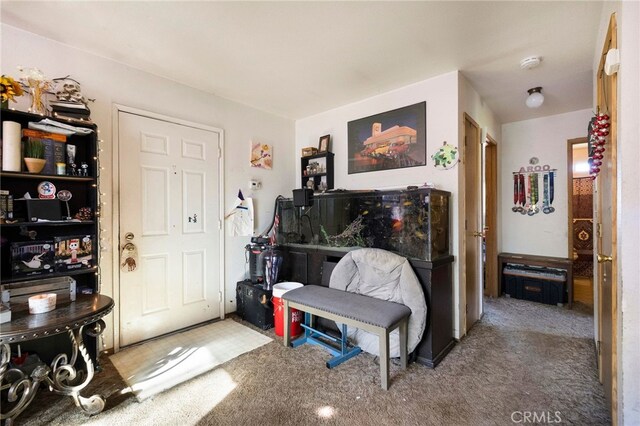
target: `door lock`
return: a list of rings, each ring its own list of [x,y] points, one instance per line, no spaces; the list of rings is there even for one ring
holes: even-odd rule
[[[484,237],[484,236],[483,232],[474,232],[473,231],[472,236],[477,237]]]
[[[600,254],[597,254],[597,259],[598,263],[611,262],[613,261],[612,256],[608,256]]]

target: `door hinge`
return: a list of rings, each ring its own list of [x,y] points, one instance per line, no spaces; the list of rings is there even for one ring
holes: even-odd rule
[[[222,220],[218,220],[218,229],[221,230],[222,228]]]
[[[469,309],[468,308],[468,304],[466,304],[465,307],[465,313],[469,314],[468,313]]]
[[[598,238],[601,238],[602,236],[602,225],[601,223],[597,223],[597,228],[596,233]]]
[[[218,292],[219,300],[217,300],[221,303],[223,299],[223,295],[221,291]]]
[[[465,218],[465,228],[464,226],[465,231],[467,230],[468,222],[467,218],[466,220]]]
[[[598,340],[596,343],[596,348],[598,356],[602,355],[601,354],[601,341]]]
[[[218,150],[218,158],[221,158],[222,156],[222,149],[219,145]]]

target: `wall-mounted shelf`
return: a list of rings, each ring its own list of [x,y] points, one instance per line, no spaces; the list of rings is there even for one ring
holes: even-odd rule
[[[334,188],[334,153],[330,152],[325,152],[317,154],[311,156],[301,157],[301,187],[307,187],[308,182],[312,179],[314,184],[313,188],[316,192],[321,189],[321,182],[327,187],[323,189],[329,190]],[[309,174],[306,167],[315,162],[324,167],[324,171]]]

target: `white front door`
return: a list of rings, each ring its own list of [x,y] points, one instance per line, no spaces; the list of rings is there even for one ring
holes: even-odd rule
[[[137,268],[130,272],[126,266],[120,271],[120,346],[124,346],[219,317],[221,304],[220,279],[220,208],[219,179],[220,133],[196,128],[125,112],[119,110],[118,121],[119,155],[119,177],[120,247],[131,241],[137,248]],[[128,233],[131,240],[124,238]]]

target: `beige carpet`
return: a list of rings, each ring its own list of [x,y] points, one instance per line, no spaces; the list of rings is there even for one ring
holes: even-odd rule
[[[132,393],[141,401],[151,396],[168,389],[208,371],[223,363],[272,341],[272,339],[230,319],[191,329],[187,331],[151,341],[125,349],[114,355],[110,359],[120,375],[130,387]]]
[[[391,388],[385,392],[380,387],[377,359],[365,353],[329,371],[323,364],[330,356],[320,348],[304,345],[295,349],[284,348],[279,339],[234,359],[211,371],[139,403],[131,394],[117,394],[126,386],[118,377],[110,363],[105,363],[105,370],[92,386],[101,388],[108,396],[106,411],[90,419],[76,409],[70,399],[48,396],[18,419],[18,425],[166,425],[313,425],[512,425],[512,415],[527,412],[559,414],[562,424],[589,425],[610,425],[602,387],[597,380],[593,339],[592,316],[579,308],[573,310],[518,300],[501,298],[486,301],[486,313],[482,320],[452,351],[435,370],[413,363],[406,372],[393,365],[391,371]]]

